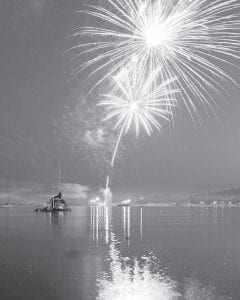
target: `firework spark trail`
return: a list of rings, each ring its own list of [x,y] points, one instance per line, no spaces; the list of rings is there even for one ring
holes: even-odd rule
[[[122,76],[114,77],[115,84],[115,88],[107,94],[103,94],[104,99],[98,104],[105,107],[107,114],[105,118],[105,122],[111,119],[115,120],[115,125],[114,130],[119,130],[118,138],[114,149],[110,166],[113,169],[119,145],[123,135],[127,134],[132,127],[135,131],[136,135],[138,138],[141,127],[150,136],[154,130],[161,131],[161,120],[170,121],[173,114],[173,109],[176,105],[176,94],[180,91],[168,88],[176,81],[176,78],[172,78],[164,81],[161,77],[161,69],[156,72],[154,72],[146,79],[138,73],[133,77],[130,70]],[[156,87],[152,87],[156,81],[157,77],[160,82]],[[106,188],[108,188],[109,180],[108,176],[107,181]]]
[[[214,111],[217,105],[214,94],[223,101],[229,86],[235,86],[235,82],[222,67],[226,64],[233,65],[239,57],[240,35],[240,0],[145,0],[106,0],[106,6],[89,6],[80,12],[89,15],[100,22],[99,27],[90,26],[76,29],[72,36],[81,38],[81,44],[70,49],[73,53],[73,59],[86,58],[85,62],[76,67],[73,73],[74,76],[88,68],[89,76],[100,75],[101,79],[98,78],[93,88],[110,78],[125,66],[131,64],[132,59],[136,58],[139,72],[145,77],[157,68],[162,67],[162,75],[165,80],[177,76],[178,80],[173,83],[174,87],[182,90],[181,99],[193,118],[201,118],[198,110],[201,105],[208,111]]]

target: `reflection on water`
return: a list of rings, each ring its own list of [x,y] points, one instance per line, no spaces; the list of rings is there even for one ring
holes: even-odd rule
[[[111,231],[112,231],[112,208],[111,206],[99,205],[95,205],[90,207],[90,225],[92,241],[96,242],[96,245],[98,245],[99,239],[100,238],[102,242],[103,238],[105,242],[105,244],[109,244]],[[122,207],[122,217],[123,237],[127,240],[129,245],[130,243],[131,231],[131,208],[129,207]],[[142,210],[141,208],[140,219],[140,227],[141,237],[142,235]]]
[[[104,271],[100,273],[97,279],[98,293],[98,300],[153,300],[223,300],[232,299],[231,297],[227,297],[219,294],[216,288],[209,284],[204,284],[199,280],[195,278],[186,279],[182,285],[175,280],[171,279],[169,275],[167,275],[168,271],[162,267],[159,259],[153,254],[146,254],[139,258],[128,256],[123,256],[121,250],[121,243],[113,229],[112,222],[112,206],[91,206],[91,226],[92,240],[97,247],[100,242],[104,242],[107,247],[107,251],[105,259]],[[131,235],[131,207],[122,207],[122,212],[121,217],[124,239],[127,239],[127,246],[130,247]],[[139,224],[140,238],[142,241],[143,235],[143,208],[139,208]],[[214,213],[213,222],[217,221],[217,211]]]
[[[209,284],[209,285],[204,286],[199,280],[191,278],[191,279],[186,280],[184,287],[183,297],[179,298],[181,299],[192,300],[228,300],[232,299],[231,297],[223,296],[218,293],[216,288]]]
[[[123,230],[124,238],[125,236],[128,241],[128,245],[130,242],[130,237],[131,233],[130,235],[131,219],[130,214],[131,208],[129,207],[124,207],[126,206],[122,207],[122,211],[123,225]]]
[[[0,209],[0,265],[1,299],[14,299],[89,300],[128,299],[149,300],[153,299],[206,300],[240,300],[240,289],[239,285],[240,271],[240,208],[227,208],[147,207],[125,207],[91,206],[74,207],[71,213],[34,213],[32,207],[18,206],[10,210]]]
[[[49,221],[51,226],[56,229],[62,228],[64,220],[64,217],[67,215],[63,213],[65,212],[54,212],[52,213],[46,213],[46,217],[49,217]]]
[[[142,257],[141,262],[135,258],[131,258],[123,257],[117,247],[117,241],[113,233],[111,233],[109,250],[107,260],[109,264],[108,269],[98,280],[99,290],[99,294],[98,299],[101,300],[109,299],[120,300],[124,299],[125,300],[129,299],[133,300],[150,299],[157,300],[177,299],[178,293],[174,291],[175,289],[175,283],[168,278],[163,276],[158,273],[153,274],[152,269],[157,266],[154,256]]]
[[[47,213],[45,214],[46,218],[46,223],[50,223],[49,224],[51,228],[51,232],[52,231],[55,237],[61,237],[64,226],[64,223],[67,216],[67,213],[63,212],[53,212],[51,213]]]
[[[96,206],[91,206],[90,211],[90,225],[92,241],[96,242],[96,245],[98,245],[99,239],[100,238],[101,240],[104,239],[106,244],[110,243],[109,242],[110,232],[111,219],[112,215],[112,211],[109,206],[102,205],[98,205]]]

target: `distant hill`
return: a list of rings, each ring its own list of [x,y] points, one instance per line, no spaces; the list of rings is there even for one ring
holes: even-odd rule
[[[236,202],[240,202],[240,188],[233,188],[229,189],[215,191],[207,192],[191,196],[190,198],[190,202],[194,203],[198,203],[202,201],[213,201]]]
[[[239,198],[240,194],[240,188],[230,188],[232,189],[228,189],[214,192],[209,193],[209,194],[223,197],[231,197],[238,196]]]

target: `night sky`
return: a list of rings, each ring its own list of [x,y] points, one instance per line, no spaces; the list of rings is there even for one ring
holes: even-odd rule
[[[69,56],[63,56],[64,52],[73,45],[73,41],[66,38],[75,27],[82,25],[86,22],[83,17],[72,12],[80,9],[84,0],[0,0],[0,144],[0,177],[35,181],[52,180],[57,176],[57,145],[52,132],[52,119],[61,114],[62,107],[67,104],[68,95],[73,87],[84,85],[79,77],[70,81],[70,74],[72,66]],[[132,169],[126,168],[126,173],[122,167],[123,176],[127,180],[129,185],[140,185],[157,186],[176,189],[185,188],[220,188],[240,186],[240,88],[231,90],[227,103],[220,103],[218,114],[219,122],[213,115],[205,116],[203,126],[195,127],[187,114],[183,112],[181,118],[176,119],[174,131],[165,126],[161,134],[157,134],[149,139],[145,139],[132,158]],[[70,166],[65,165],[65,181],[86,184],[98,184],[90,181],[90,177],[84,168],[77,171],[72,171]],[[240,82],[240,73],[234,78]]]

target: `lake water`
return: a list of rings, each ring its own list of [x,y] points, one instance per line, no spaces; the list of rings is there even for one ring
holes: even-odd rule
[[[88,300],[95,299],[132,300],[199,299],[203,300],[240,299],[240,208],[221,207],[217,208],[163,207],[102,207],[92,206],[74,207],[71,213],[33,213],[33,207],[21,206],[22,207],[0,208],[0,299],[40,300],[44,299],[59,300]]]

